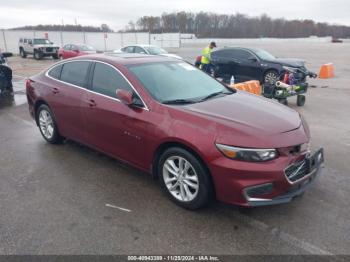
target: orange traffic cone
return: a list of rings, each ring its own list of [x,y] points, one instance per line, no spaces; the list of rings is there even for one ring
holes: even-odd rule
[[[334,73],[334,68],[333,63],[327,63],[329,64],[325,64],[321,66],[319,74],[319,78],[333,78],[335,76]]]

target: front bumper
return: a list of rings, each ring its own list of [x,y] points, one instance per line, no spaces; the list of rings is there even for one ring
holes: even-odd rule
[[[285,193],[279,196],[275,197],[271,199],[257,198],[250,198],[249,196],[245,195],[245,196],[247,200],[247,206],[255,207],[259,206],[263,206],[281,204],[291,202],[294,198],[303,194],[307,188],[309,188],[313,183],[313,182],[318,174],[322,171],[322,167],[319,167],[308,174],[308,178],[306,179],[301,183],[291,187],[291,189]]]
[[[236,161],[232,164],[232,160],[228,159],[231,163],[223,159],[217,162],[214,168],[217,175],[213,176],[216,191],[217,199],[226,203],[250,207],[272,205],[286,203],[291,201],[296,197],[302,194],[312,183],[321,171],[324,160],[323,155],[323,149],[319,149],[313,154],[304,158],[305,163],[307,163],[307,167],[300,165],[303,169],[303,176],[291,174],[289,178],[286,171],[291,164],[302,162],[300,158],[291,159],[281,157],[275,160],[259,164]],[[300,171],[297,165],[296,170]]]

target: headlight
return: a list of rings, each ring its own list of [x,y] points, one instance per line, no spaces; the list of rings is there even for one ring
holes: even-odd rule
[[[272,160],[278,157],[278,155],[277,150],[273,149],[262,149],[242,148],[236,147],[219,144],[216,144],[217,147],[222,154],[227,157],[231,159],[250,162],[262,162]]]

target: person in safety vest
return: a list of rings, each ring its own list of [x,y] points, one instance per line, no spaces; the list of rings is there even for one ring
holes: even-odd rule
[[[211,64],[211,53],[213,49],[214,48],[216,47],[216,43],[215,42],[211,42],[207,47],[203,49],[202,53],[201,64],[201,69],[205,72],[209,74],[211,73],[211,69],[212,65]]]

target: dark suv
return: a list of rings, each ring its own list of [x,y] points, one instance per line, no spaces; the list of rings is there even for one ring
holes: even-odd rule
[[[285,58],[277,58],[263,49],[243,48],[235,47],[237,48],[225,48],[214,51],[211,54],[211,63],[213,64],[215,77],[219,77],[228,80],[233,76],[234,76],[236,82],[242,82],[250,80],[258,80],[264,84],[269,84],[273,83],[279,79],[283,72],[289,69],[300,69],[301,72],[305,72],[303,78],[310,74],[305,67],[305,62],[299,59]]]

